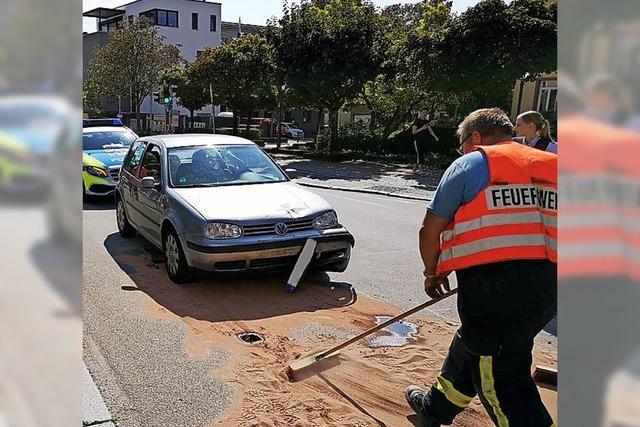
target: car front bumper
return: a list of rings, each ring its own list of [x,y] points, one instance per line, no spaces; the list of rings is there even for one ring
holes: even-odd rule
[[[232,241],[214,245],[204,245],[188,240],[183,247],[187,261],[190,266],[200,270],[212,272],[255,271],[293,267],[304,245],[308,239],[317,240],[317,245],[311,263],[311,267],[320,268],[328,266],[342,265],[345,269],[350,259],[351,249],[355,243],[355,239],[344,227],[339,228],[320,231],[293,233],[285,237],[279,237],[267,236],[242,242]]]
[[[114,194],[117,183],[115,180],[110,177],[108,178],[103,178],[94,176],[83,170],[82,175],[84,184],[85,194],[91,196],[105,196]]]

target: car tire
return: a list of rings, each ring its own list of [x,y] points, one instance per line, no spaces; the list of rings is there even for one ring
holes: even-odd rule
[[[188,283],[191,279],[190,269],[181,246],[180,240],[173,228],[169,228],[163,235],[163,251],[165,259],[165,265],[167,274],[172,281],[177,284],[183,284]]]
[[[287,138],[289,139],[293,139],[293,135],[291,133],[287,133]]]
[[[130,223],[127,217],[124,202],[120,197],[116,197],[116,220],[119,232],[122,237],[127,238],[131,238],[136,235],[136,231],[134,227]]]

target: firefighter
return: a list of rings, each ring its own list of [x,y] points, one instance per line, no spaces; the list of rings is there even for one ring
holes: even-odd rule
[[[515,426],[548,427],[554,424],[541,399],[531,375],[533,339],[555,315],[557,306],[557,155],[522,145],[512,140],[513,126],[506,114],[499,108],[477,110],[464,119],[458,130],[462,156],[447,169],[427,210],[419,236],[421,257],[424,263],[425,292],[434,299],[449,289],[448,275],[455,271],[458,285],[458,308],[461,326],[454,337],[440,374],[429,392],[411,384],[405,391],[405,398],[420,418],[423,426],[432,427],[451,424],[477,394],[496,426]]]

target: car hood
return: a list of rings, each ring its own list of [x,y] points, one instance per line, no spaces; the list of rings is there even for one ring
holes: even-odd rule
[[[271,222],[275,220],[285,220],[305,218],[331,210],[331,205],[319,196],[291,182],[256,184],[214,187],[173,189],[177,194],[199,212],[206,220],[249,222]]]
[[[128,151],[128,148],[124,148],[120,149],[93,150],[85,150],[83,153],[103,163],[106,167],[121,166],[126,155]]]

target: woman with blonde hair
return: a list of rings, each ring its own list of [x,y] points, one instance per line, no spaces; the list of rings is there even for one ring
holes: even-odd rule
[[[529,111],[521,114],[517,117],[515,128],[518,137],[524,137],[524,144],[537,149],[550,152],[557,153],[557,143],[552,139],[550,131],[550,123],[538,111]]]

